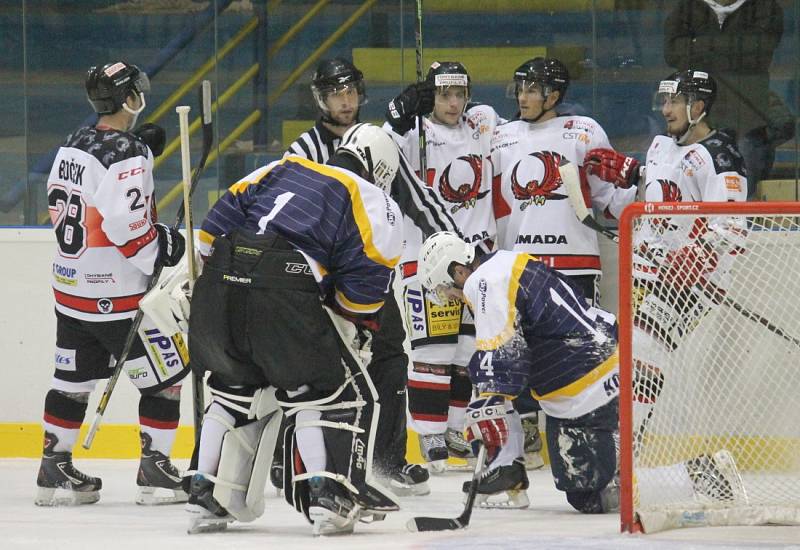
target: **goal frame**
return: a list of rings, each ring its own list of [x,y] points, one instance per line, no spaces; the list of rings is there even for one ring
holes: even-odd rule
[[[647,203],[637,202],[626,207],[621,216],[619,226],[619,302],[618,306],[620,394],[619,403],[620,453],[620,512],[621,532],[636,533],[644,532],[636,516],[634,507],[633,466],[633,396],[632,391],[633,341],[633,273],[632,266],[634,221],[643,215],[679,216],[683,214],[692,216],[721,215],[780,215],[800,217],[800,202],[724,202]]]

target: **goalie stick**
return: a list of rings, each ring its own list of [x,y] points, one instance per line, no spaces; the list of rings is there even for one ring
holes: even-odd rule
[[[480,443],[480,449],[476,460],[476,464],[463,512],[456,518],[424,517],[415,517],[409,520],[406,525],[408,530],[420,532],[429,531],[434,531],[455,530],[465,528],[468,526],[476,497],[480,478],[483,473],[487,454],[486,447]]]
[[[423,50],[422,27],[422,0],[416,0],[416,19],[415,40],[416,68],[417,82],[423,82]],[[417,118],[419,141],[420,180],[427,183],[427,164],[426,141],[426,136],[423,116],[420,113]]]
[[[82,443],[83,448],[90,449],[108,405],[109,401],[131,349],[144,315],[141,309],[138,309],[127,334],[126,339],[119,357],[114,364],[114,370],[108,381],[98,404],[94,418]],[[203,146],[201,158],[193,177],[188,192],[189,198],[193,193],[211,150],[213,135],[211,124],[210,91],[210,81],[203,81],[201,89],[203,110]],[[163,266],[159,265],[154,268],[153,273],[147,287],[147,291],[151,290],[159,279]],[[183,203],[179,208],[173,228],[180,227],[187,209]],[[194,381],[194,397],[193,406],[198,404],[197,398],[198,386],[201,400],[199,404],[202,408],[202,386]],[[197,412],[195,411],[196,434],[199,433],[199,424],[197,424]],[[193,237],[187,234],[187,241]]]

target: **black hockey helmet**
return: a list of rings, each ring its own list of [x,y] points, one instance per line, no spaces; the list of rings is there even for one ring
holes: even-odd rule
[[[517,96],[520,88],[533,85],[540,86],[545,100],[551,92],[556,91],[560,92],[558,103],[563,101],[570,82],[569,72],[562,62],[555,58],[536,57],[527,61],[515,70],[513,87],[509,87],[509,91],[513,92],[513,97]]]
[[[704,113],[708,114],[716,97],[717,89],[716,83],[712,76],[706,72],[692,69],[674,72],[666,79],[661,81],[656,96],[656,103],[655,107],[660,108],[666,96],[684,95],[688,104],[701,99],[704,103]]]
[[[97,114],[102,115],[115,113],[122,109],[127,97],[131,95],[139,95],[143,100],[143,94],[150,91],[150,84],[147,75],[136,66],[123,61],[119,61],[101,66],[93,66],[88,70],[85,83],[88,100]]]
[[[362,72],[354,66],[352,62],[342,58],[334,58],[321,61],[312,76],[311,89],[318,107],[325,116],[329,115],[329,110],[325,102],[329,94],[336,93],[350,86],[354,86],[359,96],[359,106],[366,103],[366,95]]]
[[[438,61],[431,64],[430,68],[426,76],[426,80],[438,88],[443,88],[453,86],[462,86],[466,88],[468,98],[471,94],[471,80],[467,70],[462,63],[453,61]]]

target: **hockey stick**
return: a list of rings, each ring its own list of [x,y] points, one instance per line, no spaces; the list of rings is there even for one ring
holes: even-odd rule
[[[455,530],[465,528],[468,526],[476,497],[480,478],[483,472],[487,454],[486,447],[481,444],[477,458],[475,468],[471,482],[469,491],[463,512],[456,518],[420,517],[414,517],[407,522],[406,526],[409,531],[434,531]]]
[[[586,205],[581,191],[580,178],[577,167],[566,159],[562,159],[559,169],[560,176],[566,188],[569,201],[573,209],[576,216],[581,223],[594,230],[602,234],[616,243],[620,242],[617,234],[597,222]]]
[[[423,82],[423,49],[422,26],[422,0],[416,0],[416,20],[415,39],[416,61],[416,73],[418,82]],[[423,115],[419,114],[417,118],[419,145],[420,179],[427,184],[427,167],[426,136]]]
[[[202,116],[203,148],[200,161],[193,177],[191,177],[191,168],[189,144],[189,128],[188,115],[191,107],[185,106],[176,107],[179,118],[184,199],[182,206],[185,212],[186,248],[190,294],[197,276],[197,270],[195,265],[193,220],[191,199],[193,190],[206,163],[213,141],[213,130],[211,112],[211,89],[210,81],[204,79],[200,91],[200,101],[202,108]],[[205,407],[203,375],[192,370],[193,420],[196,444],[199,440]]]
[[[98,404],[94,418],[82,443],[83,448],[90,449],[108,405],[109,401],[137,335],[140,326],[144,316],[143,310],[138,309],[127,335],[120,355],[114,364],[114,370],[108,381]],[[197,170],[191,180],[191,186],[189,190],[189,197],[194,192],[201,173],[211,149],[213,135],[210,129],[210,99],[209,100],[209,131],[206,130],[205,119],[203,130],[203,153]],[[155,267],[145,292],[152,290],[157,282],[164,267],[160,264]],[[172,228],[177,229],[182,222],[185,212],[185,206],[181,205]],[[208,87],[210,97],[210,83],[204,80],[203,85],[204,91]]]

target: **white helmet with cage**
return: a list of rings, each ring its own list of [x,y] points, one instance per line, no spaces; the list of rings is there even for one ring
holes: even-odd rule
[[[380,128],[374,125],[366,123],[359,123],[350,128],[343,136],[340,144],[335,154],[346,154],[355,158],[364,169],[372,183],[389,194],[399,166],[399,154],[397,146],[388,134]]]
[[[475,250],[473,246],[465,242],[458,234],[448,231],[442,231],[429,236],[421,247],[418,259],[417,274],[422,286],[430,292],[436,292],[442,287],[447,288],[452,287],[455,282],[449,269],[453,263],[464,265],[470,265],[475,257]]]

